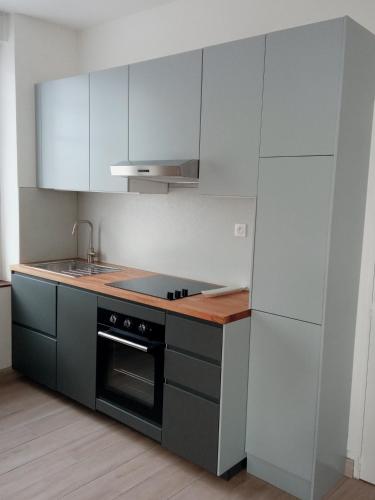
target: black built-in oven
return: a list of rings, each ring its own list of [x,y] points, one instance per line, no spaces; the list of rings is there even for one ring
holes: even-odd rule
[[[98,309],[98,318],[97,375],[97,397],[110,403],[121,409],[128,410],[157,424],[161,424],[162,418],[165,326],[104,309]]]

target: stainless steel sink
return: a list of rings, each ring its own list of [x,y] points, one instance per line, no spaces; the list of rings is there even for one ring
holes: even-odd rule
[[[112,273],[122,271],[123,269],[115,267],[88,263],[84,261],[76,259],[66,260],[29,264],[30,267],[47,271],[53,273],[71,277],[79,277],[97,275],[97,274]]]

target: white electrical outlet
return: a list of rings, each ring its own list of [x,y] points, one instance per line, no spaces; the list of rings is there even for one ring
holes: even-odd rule
[[[243,223],[236,223],[234,227],[234,236],[237,237],[242,237],[242,238],[246,237],[247,233],[247,224]]]

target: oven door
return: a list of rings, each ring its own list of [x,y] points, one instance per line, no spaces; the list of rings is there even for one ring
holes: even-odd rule
[[[98,330],[98,339],[97,388],[97,396],[123,409],[131,411],[161,425],[162,415],[163,380],[164,360],[164,347],[162,343],[148,341],[139,336],[110,329],[105,331]]]

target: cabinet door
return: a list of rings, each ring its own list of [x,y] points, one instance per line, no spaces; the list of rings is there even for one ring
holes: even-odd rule
[[[290,484],[283,483],[279,486],[292,491],[297,485],[310,483],[312,476],[314,445],[315,423],[317,411],[317,396],[320,358],[321,327],[303,322],[261,313],[254,311],[252,315],[251,326],[247,426],[248,471],[256,474],[259,466],[267,464],[275,482],[275,468],[281,471],[278,477],[289,477]],[[301,491],[294,490],[295,496],[302,497]]]
[[[97,295],[65,286],[58,286],[58,307],[57,314],[58,320],[57,368],[57,386],[59,391],[77,401],[91,408],[95,408],[96,386],[96,353],[97,331]]]
[[[199,159],[199,151],[202,50],[177,55],[135,64],[130,66],[129,111],[129,134],[130,160],[158,160]]]
[[[162,445],[177,454],[206,469],[215,474],[217,473],[219,428],[219,405],[200,397],[168,384],[167,383],[164,387],[163,418]]]
[[[333,157],[307,157],[305,158],[283,158],[261,159],[260,166],[258,192],[252,298],[252,308],[262,311],[320,324],[322,319],[328,244],[334,162]]]
[[[90,191],[126,192],[127,183],[124,178],[112,177],[110,171],[110,165],[128,159],[128,67],[124,66],[107,70],[90,73]]]
[[[56,335],[56,285],[47,281],[42,280],[18,274],[12,274],[12,320],[16,323],[48,334],[54,336]]]
[[[37,139],[38,149],[38,187],[54,189],[81,191],[89,191],[89,78],[87,74],[73,77],[40,83],[37,87],[37,100],[36,100],[38,123],[37,130],[39,135]]]
[[[325,155],[334,153],[336,139],[343,57],[344,21],[339,19],[277,32],[267,35],[262,122],[261,156]]]
[[[204,49],[203,56],[202,117],[200,160],[200,192],[204,194],[250,196],[256,196],[258,168],[263,79],[264,65],[265,36],[237,41]]]
[[[13,324],[12,331],[12,364],[13,368],[19,371],[31,379],[52,389],[56,389],[56,339],[41,334],[30,329]]]

